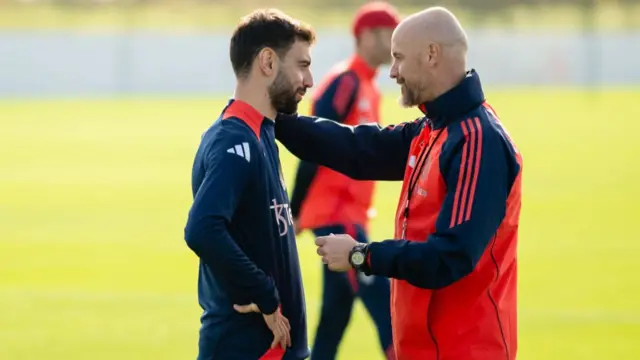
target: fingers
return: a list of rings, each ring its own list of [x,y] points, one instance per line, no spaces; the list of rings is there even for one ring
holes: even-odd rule
[[[288,319],[286,317],[282,316],[281,318],[286,330],[289,331],[291,330],[290,324]]]
[[[279,325],[279,321],[275,315],[272,321],[274,321],[270,324],[268,323],[269,327],[273,334],[273,339],[271,345],[271,349],[272,349],[276,348],[281,341],[284,335]]]
[[[286,348],[291,346],[290,325],[289,320],[281,314],[277,314],[271,327],[271,329],[274,337],[271,346],[272,349],[280,345],[282,349],[286,349]]]
[[[234,309],[235,310],[240,313],[260,312],[256,304],[252,303],[248,305],[233,305]]]
[[[291,342],[290,327],[288,319],[285,317],[281,315],[281,323],[282,329],[285,335],[284,340],[281,344],[281,346],[285,349],[291,346]]]
[[[290,324],[287,318],[283,316],[283,322],[285,326],[286,330],[286,332],[289,336],[288,335],[288,340],[287,342],[289,348],[292,344],[290,332],[291,330]]]
[[[315,244],[320,247],[326,244],[328,236],[321,236],[321,237],[317,237],[315,241]]]
[[[290,342],[290,333],[286,328],[284,324],[285,323],[279,322],[280,332],[281,330],[282,335],[281,339],[279,343],[282,349],[285,349],[289,346]]]
[[[273,331],[272,329],[273,335],[273,340],[271,346],[271,350],[279,346],[283,349],[286,349],[291,344],[289,331],[285,328],[284,324],[279,322],[275,325]]]
[[[326,252],[324,248],[325,247],[318,247],[316,252],[317,252],[318,255],[323,256],[327,253]]]

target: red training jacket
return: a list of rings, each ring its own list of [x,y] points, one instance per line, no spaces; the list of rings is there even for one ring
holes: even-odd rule
[[[394,347],[399,360],[514,360],[517,352],[517,258],[516,254],[521,197],[522,157],[494,112],[485,100],[479,77],[473,69],[458,85],[435,100],[419,106],[426,116],[415,121],[384,128],[369,126],[347,127],[322,119],[281,115],[276,122],[276,138],[295,155],[302,159],[319,163],[356,179],[377,180],[403,180],[403,186],[397,209],[395,239],[371,243],[367,248],[367,261],[361,269],[366,273],[392,278],[391,304]]]

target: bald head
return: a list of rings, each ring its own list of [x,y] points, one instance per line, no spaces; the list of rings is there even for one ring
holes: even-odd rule
[[[416,105],[422,102],[432,99],[452,87],[464,77],[466,70],[467,36],[460,23],[453,13],[442,7],[432,7],[409,16],[402,21],[395,30],[392,37],[392,53],[394,60],[391,71],[391,77],[396,79],[399,84],[407,84],[403,88],[403,105]]]
[[[453,49],[466,54],[467,46],[467,36],[459,21],[452,12],[442,7],[433,7],[411,15],[399,24],[394,35],[399,40],[406,40],[413,43],[413,45],[419,48],[423,48],[427,47],[432,43],[438,44],[442,47]]]

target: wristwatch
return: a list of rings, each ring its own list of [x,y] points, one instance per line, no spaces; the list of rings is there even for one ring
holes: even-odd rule
[[[362,267],[366,261],[367,252],[368,248],[366,244],[359,243],[353,247],[349,254],[349,261],[352,267],[358,269]]]

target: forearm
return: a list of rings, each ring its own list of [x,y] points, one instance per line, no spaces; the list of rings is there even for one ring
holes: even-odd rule
[[[271,313],[276,310],[279,303],[279,298],[273,280],[254,264],[243,252],[230,235],[223,220],[209,220],[205,223],[202,221],[194,226],[188,226],[185,235],[188,246],[198,255],[201,260],[211,268],[216,278],[220,280],[229,293],[230,298],[234,303],[242,305],[251,303],[255,303],[264,313]]]
[[[367,264],[363,270],[369,274],[383,276],[400,280],[404,280],[417,287],[428,289],[440,289],[453,283],[471,271],[473,267],[471,261],[467,261],[465,255],[456,249],[439,248],[428,242],[416,242],[404,240],[387,240],[371,243],[368,247],[368,259]]]
[[[276,137],[288,150],[300,159],[316,163],[325,166],[357,180],[402,180],[411,142],[422,123],[414,122],[383,128],[376,124],[366,124],[355,126],[346,126],[330,120],[303,116],[292,116],[280,115],[276,122]]]
[[[279,141],[293,154],[302,160],[325,166],[342,173],[353,178],[359,178],[357,163],[355,156],[357,152],[354,133],[351,128],[330,120],[304,116],[291,116],[279,115],[276,124],[276,134]]]
[[[295,181],[291,197],[290,204],[292,215],[296,220],[299,216],[300,212],[306,197],[317,172],[318,165],[307,161],[301,161],[296,174]]]

